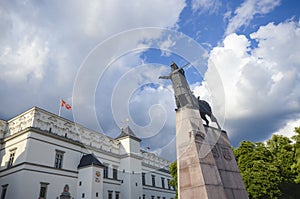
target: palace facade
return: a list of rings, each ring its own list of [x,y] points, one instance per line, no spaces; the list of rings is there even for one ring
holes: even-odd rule
[[[0,156],[1,160],[0,175],[0,186],[1,199],[31,198],[42,199],[79,199],[83,198],[91,199],[175,199],[175,189],[169,185],[171,177],[168,171],[170,162],[154,154],[141,149],[140,140],[129,127],[122,129],[119,136],[115,138],[108,137],[102,133],[93,131],[80,125],[39,108],[35,107],[7,121],[0,120]]]

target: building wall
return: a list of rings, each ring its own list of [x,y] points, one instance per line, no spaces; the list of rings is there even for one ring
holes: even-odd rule
[[[0,151],[1,157],[1,164],[0,171],[7,168],[7,165],[10,157],[11,151],[15,151],[15,159],[14,164],[19,164],[25,161],[26,160],[26,156],[28,153],[27,141],[28,133],[23,133],[25,134],[20,134],[20,135],[10,139],[6,139],[6,140],[1,146],[1,153]]]
[[[27,161],[33,163],[40,164],[45,166],[54,167],[55,159],[55,155],[57,151],[62,151],[64,156],[62,164],[62,168],[68,170],[77,171],[77,167],[81,157],[84,153],[88,153],[86,149],[80,146],[72,144],[67,142],[62,139],[57,139],[31,131],[29,140],[28,144],[29,144],[28,150]]]
[[[116,192],[121,193],[121,181],[118,181],[110,179],[105,179],[103,180],[104,182],[103,195],[103,199],[108,199],[108,193],[111,192],[112,192],[112,197],[115,198]]]
[[[94,165],[82,168],[79,169],[78,182],[77,194],[77,198],[82,198],[82,197],[90,199],[102,199],[103,197],[103,167],[93,166]]]
[[[38,166],[27,165],[24,165],[11,169],[11,172],[0,173],[3,174],[0,179],[0,185],[8,184],[7,194],[7,198],[38,198],[40,189],[41,183],[48,183],[47,190],[47,198],[56,198],[62,193],[64,185],[68,184],[70,188],[70,192],[72,196],[76,196],[77,179],[77,175],[75,174],[64,172],[56,172],[51,169],[36,167]]]

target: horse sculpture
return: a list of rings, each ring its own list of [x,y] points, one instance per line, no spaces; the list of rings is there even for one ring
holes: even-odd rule
[[[204,101],[205,100],[200,100],[200,97],[198,97],[199,110],[201,117],[206,123],[207,126],[209,126],[209,121],[206,117],[207,114],[211,119],[211,121],[216,123],[219,129],[221,129],[221,127],[220,127],[218,122],[216,118],[212,113],[211,107],[208,102]]]

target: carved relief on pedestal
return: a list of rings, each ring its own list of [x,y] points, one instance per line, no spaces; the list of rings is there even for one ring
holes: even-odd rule
[[[226,147],[221,147],[223,156],[225,159],[229,161],[232,160],[232,155],[231,157],[230,149]]]
[[[205,134],[200,131],[196,131],[195,134],[195,141],[198,142],[202,142],[205,138]]]
[[[220,157],[216,144],[212,149],[211,151],[213,155],[214,158],[219,158],[219,155]]]

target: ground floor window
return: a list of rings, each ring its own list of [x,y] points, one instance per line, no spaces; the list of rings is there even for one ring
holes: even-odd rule
[[[120,192],[115,192],[115,199],[120,199]]]
[[[47,187],[49,183],[41,182],[40,184],[40,188],[39,199],[46,199],[47,191]]]
[[[112,199],[113,191],[108,191],[108,199]]]

